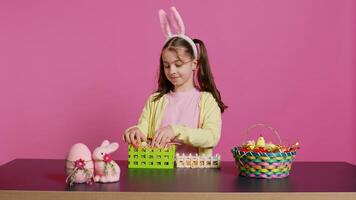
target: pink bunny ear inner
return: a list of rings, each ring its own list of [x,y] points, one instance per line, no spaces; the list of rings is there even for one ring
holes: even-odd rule
[[[164,10],[160,9],[159,11],[159,15],[161,27],[162,31],[166,38],[168,38],[172,36],[171,28],[170,27],[170,23],[167,16],[166,12]]]
[[[182,18],[177,10],[173,5],[171,8],[172,24],[175,29],[177,34],[181,34],[184,35],[185,33],[185,28]]]
[[[110,144],[108,140],[104,140],[101,145],[101,147],[106,146]]]

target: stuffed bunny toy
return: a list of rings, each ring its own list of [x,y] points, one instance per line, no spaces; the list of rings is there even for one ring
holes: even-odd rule
[[[117,163],[113,160],[110,154],[118,149],[119,145],[118,143],[110,143],[108,140],[104,140],[101,145],[95,149],[92,155],[92,159],[94,160],[94,165],[95,171],[94,182],[99,182],[104,183],[115,182],[119,181],[120,177],[120,168]]]

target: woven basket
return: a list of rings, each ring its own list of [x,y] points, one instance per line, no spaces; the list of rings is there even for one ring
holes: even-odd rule
[[[292,163],[296,155],[296,151],[286,152],[269,153],[248,151],[241,151],[242,146],[237,146],[239,147],[235,147],[231,150],[235,159],[235,161],[240,173],[240,175],[255,178],[283,178],[288,176],[291,170]],[[282,143],[279,135],[276,129],[268,125],[264,124],[255,124],[246,130],[246,135],[250,133],[251,130],[257,127],[264,127],[270,129],[278,137],[280,144]]]

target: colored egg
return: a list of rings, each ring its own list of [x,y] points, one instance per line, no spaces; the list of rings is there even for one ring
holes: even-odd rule
[[[73,176],[73,179],[74,183],[84,183],[91,179],[93,175],[94,171],[94,167],[93,162],[91,157],[91,153],[88,147],[84,144],[80,143],[75,143],[70,149],[67,155],[66,160],[66,172],[67,176]]]

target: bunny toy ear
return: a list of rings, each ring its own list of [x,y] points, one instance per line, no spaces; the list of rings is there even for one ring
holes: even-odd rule
[[[167,15],[165,11],[161,9],[160,11],[159,9],[159,14],[160,22],[163,33],[164,34],[166,38],[170,38],[172,35],[172,34],[169,21]]]
[[[115,151],[119,148],[119,144],[117,143],[112,143],[107,146],[106,147],[106,151],[110,153],[114,152]]]
[[[111,143],[107,140],[104,140],[101,145],[101,147],[109,145]]]
[[[171,8],[172,14],[171,12],[172,20],[172,24],[175,29],[177,34],[180,35],[178,34],[184,35],[185,33],[185,27],[182,19],[179,13],[175,7],[173,5]]]

